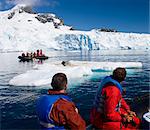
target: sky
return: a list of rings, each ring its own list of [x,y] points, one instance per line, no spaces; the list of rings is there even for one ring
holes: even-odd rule
[[[146,33],[150,33],[150,29],[149,22],[150,21],[149,14],[150,10],[149,7],[150,5],[149,0],[0,0],[0,9],[1,11],[6,10],[16,5],[17,4],[24,3],[30,5],[32,5],[34,11],[39,12],[53,13],[57,16],[63,19],[65,24],[71,26],[75,29],[82,30],[90,30],[95,28],[99,29],[100,28],[107,28],[114,29],[120,32],[133,32]]]

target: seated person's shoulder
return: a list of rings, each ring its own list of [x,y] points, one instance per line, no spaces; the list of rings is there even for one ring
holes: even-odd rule
[[[112,83],[109,83],[105,85],[103,91],[114,92],[120,93],[120,90],[116,87],[117,86]]]
[[[67,99],[62,98],[60,99],[54,104],[56,106],[54,107],[58,107],[56,108],[60,110],[75,109],[75,105],[72,101],[68,101]]]

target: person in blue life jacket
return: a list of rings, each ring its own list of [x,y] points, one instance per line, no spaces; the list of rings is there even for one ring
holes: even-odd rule
[[[67,78],[65,74],[63,73],[56,73],[52,78],[52,80],[51,85],[53,89],[49,89],[48,92],[48,94],[44,95],[43,95],[37,100],[36,107],[36,112],[39,119],[39,122],[42,130],[62,129],[84,130],[86,129],[86,125],[85,122],[79,114],[77,109],[69,96],[68,97],[66,92],[67,86]]]

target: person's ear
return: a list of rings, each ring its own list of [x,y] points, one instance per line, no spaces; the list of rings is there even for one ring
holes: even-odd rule
[[[67,89],[68,85],[67,83],[65,86],[65,91]]]

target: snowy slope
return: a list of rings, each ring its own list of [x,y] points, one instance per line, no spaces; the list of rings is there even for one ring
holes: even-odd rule
[[[55,14],[41,14],[33,13],[30,7],[23,5],[18,5],[13,8],[7,11],[0,12],[0,51],[4,52],[11,51],[23,51],[30,50],[28,51],[39,49],[50,50],[48,49],[57,50],[80,50],[85,49],[89,50],[112,49],[150,49],[150,34],[123,33],[115,32],[100,32],[99,30],[83,31],[71,30],[71,27],[67,26],[63,24],[63,20],[59,19]]]

